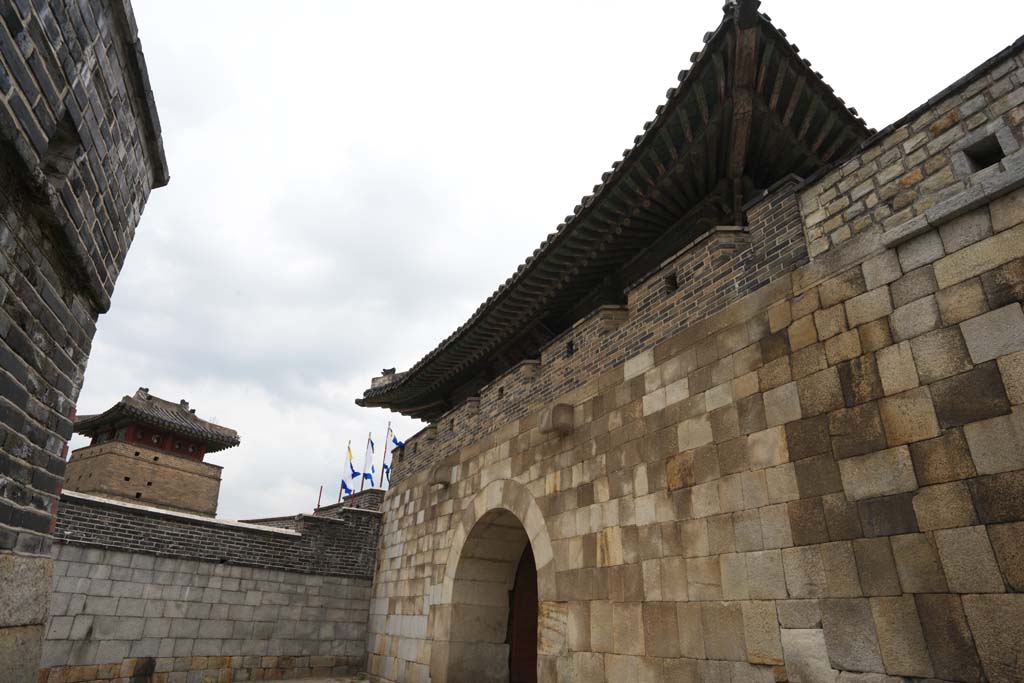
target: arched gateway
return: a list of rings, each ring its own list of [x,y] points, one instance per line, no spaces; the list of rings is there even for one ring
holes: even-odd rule
[[[472,681],[476,683],[533,683],[537,681],[538,651],[556,653],[562,648],[545,641],[544,629],[538,626],[540,616],[550,611],[543,606],[554,599],[554,568],[551,544],[543,518],[533,498],[524,486],[510,480],[500,480],[488,484],[467,506],[454,532],[439,603],[433,607],[433,636],[431,678],[434,682]]]

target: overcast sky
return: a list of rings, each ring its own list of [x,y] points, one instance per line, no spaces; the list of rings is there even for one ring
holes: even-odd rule
[[[421,427],[416,421],[352,403],[384,367],[408,368],[466,319],[563,218],[631,143],[721,16],[721,0],[654,2],[373,2],[133,0],[159,113],[172,181],[151,195],[107,315],[101,316],[78,413],[100,412],[141,385],[170,400],[188,399],[199,415],[239,430],[243,445],[207,458],[224,467],[219,517],[244,518],[310,511],[323,484],[326,503],[335,501],[348,439],[359,459],[369,430],[380,444],[389,418],[402,439]],[[838,93],[878,129],[907,112],[1009,43],[1024,26],[1024,2],[1009,0],[826,3],[819,0],[766,0],[762,7]]]

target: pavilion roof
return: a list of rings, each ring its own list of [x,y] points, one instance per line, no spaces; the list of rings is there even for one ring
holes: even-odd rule
[[[871,133],[862,119],[840,99],[767,16],[758,12],[758,0],[735,0],[725,5],[723,19],[716,30],[705,35],[703,49],[691,56],[692,67],[679,73],[679,80],[634,142],[565,220],[463,324],[408,371],[391,374],[373,383],[356,404],[385,407],[418,418],[432,420],[520,361],[537,357],[545,344],[599,305],[623,303],[624,289],[713,225],[743,223],[743,203],[788,174],[806,176],[852,154]]]
[[[213,452],[239,445],[240,439],[236,431],[199,418],[184,400],[176,403],[150,395],[147,388],[141,388],[132,396],[125,396],[116,404],[101,414],[77,416],[74,426],[76,432],[91,437],[118,424],[132,422],[143,424],[203,443],[207,446],[207,452]]]

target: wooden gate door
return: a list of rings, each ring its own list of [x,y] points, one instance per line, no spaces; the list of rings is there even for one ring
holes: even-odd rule
[[[537,639],[538,601],[536,568],[531,548],[528,544],[519,562],[513,588],[509,597],[510,612],[509,623],[510,653],[510,683],[537,683]]]

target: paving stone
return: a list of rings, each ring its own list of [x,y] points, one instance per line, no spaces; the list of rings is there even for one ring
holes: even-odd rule
[[[950,590],[956,593],[979,593],[1004,592],[1004,586],[986,530],[983,525],[935,531],[935,541]]]
[[[915,490],[917,485],[909,450],[906,446],[902,446],[859,456],[839,460],[839,467],[845,494],[851,500],[859,500],[895,494]]]
[[[885,497],[858,501],[858,505],[864,536],[872,537],[914,532],[918,530],[916,519],[912,504],[913,493],[904,493]]]
[[[877,351],[875,355],[882,387],[885,394],[890,395],[902,392],[919,386],[920,382],[910,342],[905,341]]]
[[[892,536],[890,540],[903,592],[911,593],[948,592],[948,587],[937,552],[931,539],[925,534],[919,533]]]
[[[893,311],[888,287],[883,286],[867,292],[851,299],[845,303],[848,323],[852,328],[888,315]]]
[[[832,451],[837,459],[843,459],[885,449],[886,444],[881,419],[876,401],[829,413],[829,431],[831,435]]]
[[[885,670],[888,674],[904,676],[931,677],[934,673],[913,595],[896,597],[878,597],[870,599],[870,604],[879,646]]]
[[[985,524],[1024,521],[1024,471],[1015,471],[986,476],[980,476],[968,482],[979,520]]]
[[[744,638],[739,636],[744,633],[743,615],[741,604],[733,602],[703,602],[701,606],[702,623],[707,657],[711,659],[737,661],[746,661],[746,646]]]
[[[1024,673],[1024,594],[1004,594],[1000,595],[971,595],[963,597],[963,605],[987,679],[992,683],[1017,683]]]
[[[990,474],[1020,469],[1024,468],[1024,409],[1017,409],[1012,414],[979,421],[964,426],[964,432],[974,464],[979,474]],[[988,407],[994,411],[998,408],[992,401]],[[995,385],[1001,390],[1001,384]]]
[[[981,666],[976,653],[969,626],[959,596],[944,594],[919,594],[914,597],[923,633],[934,669],[945,678],[960,681],[981,681]]]
[[[775,605],[773,601],[746,601],[742,604],[742,617],[746,648],[746,658],[749,662],[768,665],[780,665],[784,664],[780,635],[780,630]]]
[[[885,537],[880,538],[858,539],[853,542],[853,548],[862,590],[865,595],[874,596],[899,595],[901,591],[900,582],[891,548],[889,539]]]
[[[896,312],[902,307],[910,303],[932,294],[936,291],[937,287],[932,266],[924,266],[908,273],[890,286],[890,291]],[[894,311],[893,316],[897,315]]]
[[[928,387],[919,387],[912,390],[886,397],[879,401],[879,409],[888,441],[891,446],[898,446],[939,436],[940,431]]]
[[[1011,404],[1016,405],[1024,404],[1024,351],[1000,357],[997,362],[1005,389]]]
[[[972,360],[977,365],[998,357],[1024,350],[1024,316],[1020,304],[1014,303],[962,322],[960,326]]]
[[[885,672],[882,661],[869,602],[867,598],[849,598],[845,599],[821,599],[822,622],[830,663],[835,669],[871,672]]]

